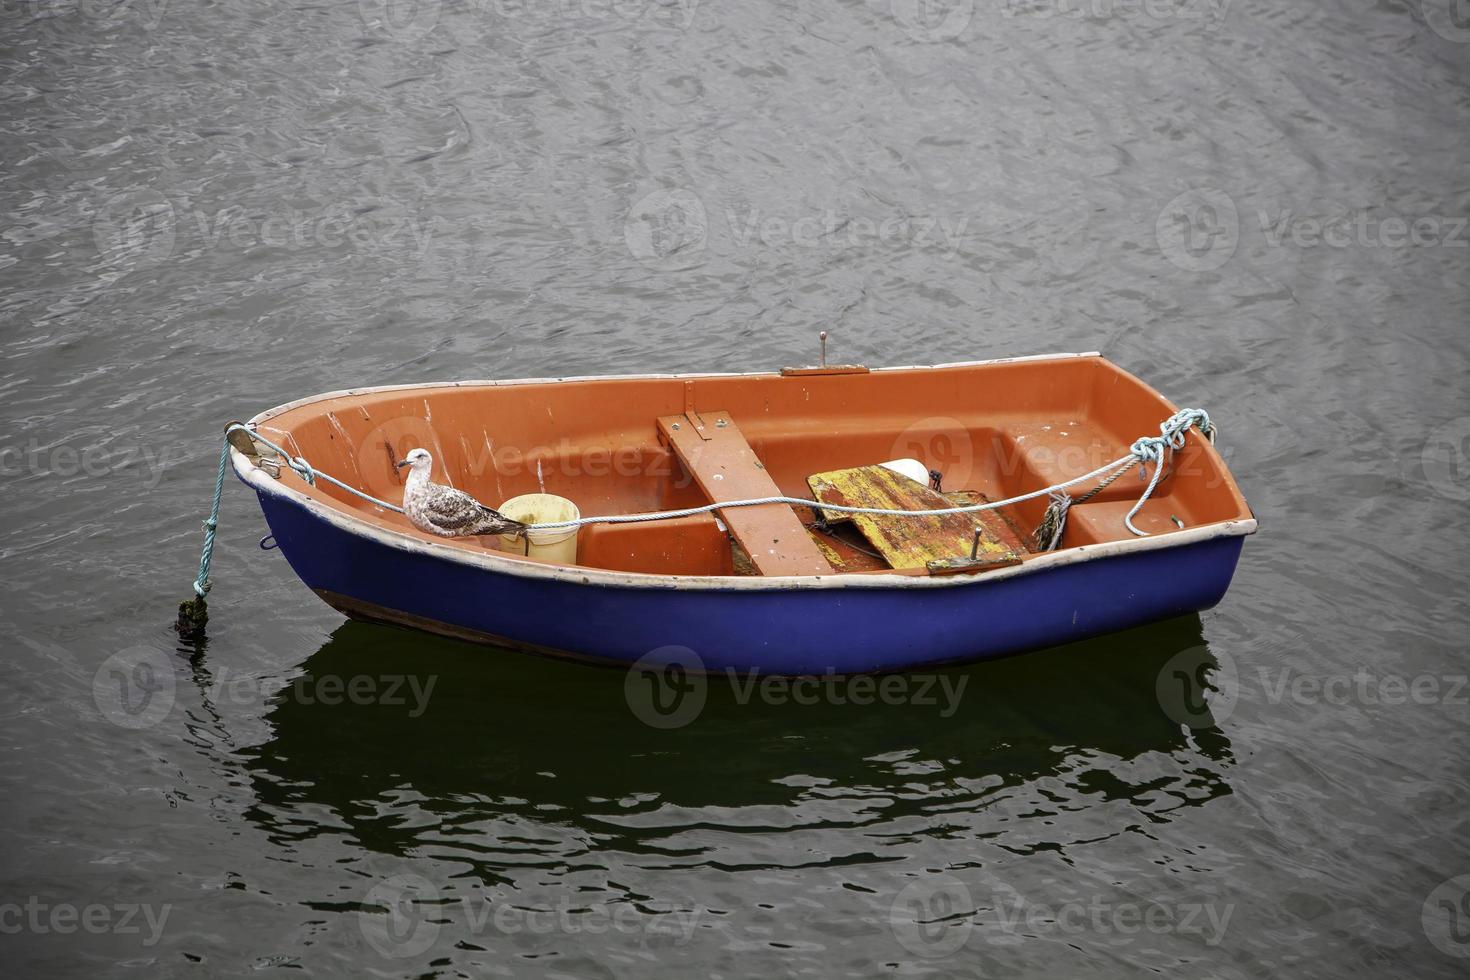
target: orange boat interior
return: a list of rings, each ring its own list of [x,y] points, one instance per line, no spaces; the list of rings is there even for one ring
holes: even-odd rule
[[[542,492],[568,497],[587,516],[650,512],[774,494],[813,499],[810,476],[908,457],[941,474],[940,489],[952,503],[1006,498],[1074,478],[1122,456],[1139,436],[1155,435],[1174,407],[1145,384],[1100,357],[1090,355],[905,369],[813,368],[761,375],[664,377],[452,384],[363,391],[309,400],[262,416],[256,430],[323,471],[385,501],[402,503],[404,473],[393,465],[418,446],[434,455],[433,480],[462,489],[493,508],[519,494]],[[589,525],[578,532],[577,566],[663,575],[893,574],[894,570],[846,521],[822,524],[812,508],[766,505],[648,523]],[[1170,456],[1165,477],[1134,523],[1158,534],[1252,516],[1219,455],[1196,431],[1182,450]],[[1142,492],[1143,483],[1132,471],[1068,514],[1062,549],[1133,538],[1122,520]],[[494,538],[445,539],[414,529],[403,515],[385,511],[321,480],[311,487],[287,469],[279,479],[332,507],[412,537],[533,562]],[[1025,561],[1047,502],[1039,499],[1008,507],[987,522],[993,534]],[[1077,497],[1093,487],[1079,484],[1068,492]]]

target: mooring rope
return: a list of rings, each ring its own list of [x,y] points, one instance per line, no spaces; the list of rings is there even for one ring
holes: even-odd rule
[[[610,515],[528,525],[526,530],[557,530],[602,523],[611,524],[638,523],[675,519],[733,508],[778,504],[810,507],[816,505],[825,513],[904,517],[930,517],[974,513],[1006,507],[1050,495],[1055,502],[1065,489],[1104,476],[1108,478],[1081,499],[1086,500],[1112,482],[1131,465],[1138,463],[1141,477],[1153,462],[1153,472],[1142,494],[1123,521],[1130,532],[1138,536],[1150,535],[1134,525],[1133,520],[1159,485],[1168,452],[1183,449],[1189,428],[1197,428],[1213,442],[1215,429],[1205,410],[1182,409],[1160,424],[1160,435],[1138,438],[1126,454],[1090,472],[1055,485],[997,501],[929,510],[905,510],[837,505],[797,497],[773,496],[715,503],[687,508],[638,514]],[[287,466],[311,486],[321,479],[363,500],[390,512],[403,513],[403,508],[377,498],[311,466],[303,456],[295,456],[242,423],[234,423],[226,428],[210,515],[204,523],[205,537],[198,576],[192,586],[202,615],[202,600],[210,589],[209,574],[230,450],[228,436],[236,430],[247,432],[251,439],[275,452]],[[1061,506],[1063,523],[1066,509],[1072,502]],[[181,630],[185,620],[181,610]]]
[[[1049,494],[1051,500],[1033,536],[1033,541],[1038,551],[1049,552],[1055,550],[1059,545],[1063,536],[1069,511],[1072,506],[1084,503],[1103,491],[1131,468],[1135,460],[1131,456],[1117,469],[1101,481],[1091,490],[1075,499],[1063,491],[1058,490]]]
[[[241,423],[234,423],[226,428],[210,515],[204,523],[205,535],[198,575],[192,586],[195,593],[201,600],[211,588],[208,576],[214,548],[223,490],[228,468],[230,445],[228,437],[233,431],[244,431],[255,441],[274,451],[290,469],[298,473],[307,484],[314,486],[318,478],[324,480],[384,509],[403,514],[403,509],[359,490],[328,474],[315,470],[304,457],[293,457],[284,449]]]
[[[220,455],[217,479],[214,491],[210,515],[203,524],[205,535],[198,576],[194,584],[194,592],[202,599],[209,590],[208,573],[214,547],[225,478],[228,466],[230,446],[227,439],[223,444]]]

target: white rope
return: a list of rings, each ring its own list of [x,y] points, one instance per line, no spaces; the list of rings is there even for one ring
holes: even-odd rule
[[[528,524],[528,530],[544,530],[563,529],[599,523],[632,523],[680,518],[730,508],[778,504],[813,507],[827,513],[927,517],[972,513],[1021,503],[1094,478],[1133,461],[1134,457],[1131,453],[1091,472],[1054,486],[994,502],[926,510],[906,510],[838,505],[796,497],[774,496],[716,503],[683,509],[637,514],[582,518],[568,521]]]
[[[1125,518],[1126,527],[1136,536],[1150,536],[1133,525],[1132,521],[1155,490],[1161,478],[1165,452],[1183,448],[1188,429],[1196,426],[1213,439],[1214,428],[1206,412],[1195,409],[1183,409],[1160,424],[1160,436],[1139,438],[1130,448],[1130,452],[1090,472],[1061,483],[999,501],[930,510],[905,510],[837,505],[795,497],[775,496],[716,503],[683,509],[637,514],[594,517],[558,522],[548,522],[528,525],[528,530],[546,530],[565,529],[600,523],[635,523],[680,518],[731,508],[777,504],[814,507],[824,512],[881,516],[928,517],[974,513],[1013,505],[1044,496],[1113,472],[1136,460],[1144,469],[1149,462],[1155,463],[1153,474],[1140,499]]]
[[[1206,411],[1183,408],[1160,425],[1160,435],[1136,439],[1128,453],[1090,472],[1051,486],[997,501],[929,510],[905,510],[837,505],[796,497],[774,496],[713,503],[694,507],[645,513],[588,517],[565,521],[529,524],[527,530],[558,530],[597,524],[639,523],[675,519],[728,509],[775,504],[810,507],[829,513],[903,517],[929,517],[974,513],[1013,505],[1046,496],[1112,472],[1136,460],[1145,472],[1149,463],[1154,463],[1154,471],[1140,499],[1124,519],[1128,530],[1139,536],[1149,535],[1132,524],[1134,519],[1156,488],[1161,478],[1166,453],[1183,448],[1188,429],[1196,427],[1213,441],[1215,430]],[[242,425],[236,424],[226,432],[242,429],[258,442],[273,450],[309,485],[321,478],[366,501],[386,510],[402,513],[402,508],[372,496],[312,467],[303,457],[293,457],[282,448]],[[207,561],[200,580],[207,575]]]

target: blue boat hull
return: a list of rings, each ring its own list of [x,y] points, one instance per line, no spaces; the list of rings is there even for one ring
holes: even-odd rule
[[[298,576],[329,603],[352,617],[409,625],[453,636],[623,664],[670,645],[689,648],[708,672],[732,670],[791,675],[883,671],[996,657],[1085,638],[1209,608],[1221,600],[1230,582],[1245,537],[1226,536],[1061,564],[1007,577],[955,577],[938,586],[925,578],[889,587],[763,588],[687,587],[676,583],[639,587],[568,578],[531,577],[443,558],[424,550],[405,549],[330,522],[293,499],[256,491],[275,540]]]

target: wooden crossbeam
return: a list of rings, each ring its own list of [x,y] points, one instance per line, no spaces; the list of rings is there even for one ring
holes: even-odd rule
[[[660,432],[711,502],[717,502],[782,495],[780,490],[727,412],[691,412],[658,418]],[[832,574],[833,570],[789,505],[771,504],[722,510],[719,514],[761,575],[778,576]]]

